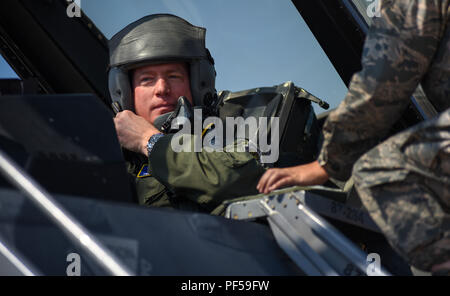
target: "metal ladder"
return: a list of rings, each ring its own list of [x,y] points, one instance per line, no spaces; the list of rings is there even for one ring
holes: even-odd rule
[[[230,219],[245,220],[259,218],[266,218],[279,245],[286,253],[300,268],[307,275],[319,276],[324,275],[330,276],[345,275],[369,275],[386,276],[391,274],[382,267],[376,254],[366,254],[323,218],[321,217],[308,206],[306,201],[314,198],[313,194],[302,190],[292,192],[276,194],[276,191],[270,195],[251,200],[234,202],[227,207],[225,217]]]

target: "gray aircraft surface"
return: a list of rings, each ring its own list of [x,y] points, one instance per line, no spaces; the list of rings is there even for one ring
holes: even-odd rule
[[[67,8],[73,2],[62,0],[1,0],[0,5],[0,52],[20,78],[0,80],[0,275],[7,275],[346,275],[412,275],[410,266],[394,252],[367,213],[352,188],[351,183],[329,182],[322,186],[310,188],[289,188],[251,198],[238,197],[222,206],[222,216],[144,207],[137,205],[114,128],[106,71],[108,64],[107,38],[83,12],[76,21],[67,17]],[[222,104],[240,107],[247,116],[280,116],[280,161],[274,166],[283,166],[304,161],[316,155],[320,145],[320,128],[328,113],[315,114],[311,105],[316,103],[326,108],[327,104],[304,89],[291,83],[236,92],[222,91],[218,97]],[[343,82],[348,85],[352,74],[360,69],[361,51],[368,25],[355,0],[291,0],[335,68]],[[418,89],[411,100],[411,104],[393,129],[392,134],[433,115],[427,100]]]

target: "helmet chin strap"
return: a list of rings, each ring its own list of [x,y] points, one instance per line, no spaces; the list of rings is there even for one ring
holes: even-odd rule
[[[219,112],[218,110],[223,100],[222,96],[218,97],[216,93],[214,95],[208,94],[205,98],[206,105],[193,107],[190,101],[184,96],[179,97],[174,111],[166,113],[161,115],[156,118],[153,124],[158,130],[164,133],[175,133],[181,129],[172,129],[172,121],[176,118],[181,117],[188,120],[191,124],[191,128],[194,123],[194,109],[201,109],[202,118],[210,116],[218,116]]]
[[[178,131],[178,129],[176,130],[172,129],[172,122],[175,118],[179,117],[183,117],[188,119],[189,121],[193,121],[194,116],[193,107],[189,100],[184,96],[180,96],[178,99],[177,105],[174,111],[163,114],[157,117],[154,122],[154,126],[159,130],[164,133],[172,133]]]
[[[168,119],[168,118],[173,116],[171,115],[175,112],[173,111],[166,113],[161,115],[156,118],[153,124],[159,131],[163,132],[161,128]]]

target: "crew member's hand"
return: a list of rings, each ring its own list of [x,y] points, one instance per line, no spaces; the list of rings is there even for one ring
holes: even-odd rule
[[[315,161],[308,164],[285,168],[274,168],[267,170],[261,178],[257,186],[257,190],[261,193],[267,194],[272,191],[279,188],[298,185],[299,186],[305,186],[318,185],[322,184],[328,180],[328,174],[320,165],[317,161]]]
[[[128,110],[124,110],[126,111],[119,112],[114,119],[114,122],[119,141],[122,147],[134,152],[141,153],[147,157],[147,143],[150,137],[155,134],[160,132],[150,123],[145,119]]]

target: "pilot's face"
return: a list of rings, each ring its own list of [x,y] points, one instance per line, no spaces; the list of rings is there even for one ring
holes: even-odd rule
[[[177,104],[177,101],[180,96],[185,96],[192,104],[192,97],[190,89],[190,83],[187,64],[183,63],[168,63],[164,64],[149,65],[138,68],[133,71],[132,81],[133,85],[135,109],[136,114],[144,118],[148,121],[153,124],[156,118],[160,115],[174,110]]]

